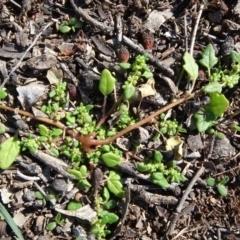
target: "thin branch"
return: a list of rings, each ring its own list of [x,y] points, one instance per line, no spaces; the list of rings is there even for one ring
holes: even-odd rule
[[[157,66],[160,69],[164,72],[169,76],[172,77],[174,75],[174,71],[170,68],[164,64],[159,60],[151,54],[144,49],[137,45],[131,40],[128,37],[124,36],[123,37],[123,42],[128,46],[138,52],[142,54],[146,54],[151,62]]]
[[[21,64],[28,52],[33,48],[36,43],[38,39],[47,28],[54,24],[54,22],[49,22],[36,36],[32,43],[31,44],[26,50],[18,62],[12,69],[9,74],[4,80],[1,86],[0,87],[3,88],[8,80],[9,80],[11,76],[18,68]]]
[[[103,24],[89,16],[81,7],[77,7],[75,3],[74,4],[74,0],[70,0],[72,6],[76,14],[78,15],[93,26],[98,28],[102,31],[106,33],[109,33],[113,31],[115,29],[112,27],[110,27]]]
[[[193,50],[195,42],[197,32],[201,16],[204,8],[204,4],[201,4],[200,7],[199,12],[195,26],[193,32],[191,42],[190,48],[190,52],[189,52],[192,57],[193,53]]]
[[[179,214],[182,210],[183,204],[185,203],[186,199],[190,192],[193,186],[204,171],[206,169],[204,168],[206,167],[202,166],[195,175],[189,184],[180,201],[177,208],[176,209],[176,210]]]

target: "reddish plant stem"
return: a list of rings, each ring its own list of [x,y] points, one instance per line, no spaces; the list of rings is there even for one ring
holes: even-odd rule
[[[143,125],[152,121],[155,117],[168,110],[184,102],[193,97],[193,95],[189,95],[191,96],[184,97],[164,107],[153,113],[147,117],[136,123],[127,127],[113,136],[109,138],[102,140],[100,140],[94,139],[95,135],[94,133],[88,135],[82,136],[79,135],[70,130],[67,131],[71,136],[81,142],[81,143],[83,147],[86,152],[90,152],[92,146],[97,146],[110,144],[118,138],[135,129]]]
[[[90,152],[92,147],[95,146],[106,145],[111,143],[117,139],[117,138],[121,137],[127,133],[145,124],[153,121],[155,117],[182,103],[193,97],[201,91],[201,90],[189,95],[187,95],[182,98],[177,100],[162,108],[153,113],[140,121],[134,124],[129,126],[111,137],[103,140],[100,140],[94,139],[96,135],[95,133],[87,134],[89,135],[82,136],[74,132],[73,130],[69,129],[63,124],[47,118],[37,117],[30,113],[25,111],[16,109],[3,105],[0,104],[0,109],[9,110],[7,111],[15,112],[24,116],[55,126],[62,129],[66,129],[66,132],[72,137],[81,142],[83,148],[86,152]]]

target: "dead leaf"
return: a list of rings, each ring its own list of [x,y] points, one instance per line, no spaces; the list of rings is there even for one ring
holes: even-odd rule
[[[166,150],[171,151],[169,150],[173,150],[174,151],[174,155],[176,160],[180,160],[182,158],[183,154],[183,143],[184,143],[180,137],[179,136],[175,136],[170,138],[169,138],[166,143]]]
[[[28,108],[27,109],[31,108],[33,104],[37,102],[42,95],[44,95],[45,91],[47,86],[41,84],[37,82],[34,82],[27,85],[17,87],[17,91],[19,95],[18,98],[18,99],[24,109]]]
[[[92,223],[94,222],[97,216],[97,213],[91,208],[89,204],[87,205],[86,205],[77,210],[72,211],[66,210],[59,208],[56,205],[55,209],[56,211],[65,215],[80,218],[82,220],[86,220]]]
[[[61,69],[52,68],[47,71],[47,76],[46,76],[47,78],[50,83],[50,84],[54,84],[61,83],[63,79],[63,73]]]
[[[173,12],[169,9],[168,9],[164,11],[153,10],[149,15],[147,20],[144,24],[143,26],[149,30],[153,32],[157,31],[164,22],[173,16]]]
[[[150,96],[154,96],[156,93],[155,86],[154,88],[155,82],[156,81],[152,78],[151,78],[149,79],[148,79],[147,83],[140,86],[139,89],[138,89],[141,94],[141,97],[144,98]]]

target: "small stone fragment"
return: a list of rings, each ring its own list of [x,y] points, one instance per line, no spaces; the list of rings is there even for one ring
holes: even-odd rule
[[[66,180],[65,180],[61,178],[56,178],[58,179],[54,179],[54,180],[51,185],[51,186],[55,191],[59,192],[63,192],[67,190],[67,188],[68,184],[67,184]]]
[[[35,192],[32,191],[28,191],[24,193],[23,196],[23,200],[30,202],[35,200],[36,198]]]
[[[230,36],[228,36],[225,41],[221,46],[222,55],[225,56],[229,55],[234,49],[234,39]]]

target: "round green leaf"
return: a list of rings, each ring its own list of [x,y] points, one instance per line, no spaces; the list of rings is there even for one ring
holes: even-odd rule
[[[5,92],[6,91],[0,88],[0,100],[4,99],[7,95],[7,93]]]
[[[46,226],[46,230],[51,231],[57,227],[57,223],[55,222],[49,222]]]
[[[210,82],[210,83],[206,85],[203,89],[204,92],[207,93],[221,93],[222,91],[222,87],[220,83],[216,82]]]
[[[54,128],[51,133],[51,135],[53,138],[60,137],[58,136],[62,135],[63,131],[62,129]]]
[[[135,92],[135,88],[132,84],[128,84],[124,90],[124,95],[127,100],[131,98],[131,96],[132,98]]]
[[[72,200],[68,203],[67,208],[67,210],[72,211],[76,210],[82,207],[82,204],[81,203],[77,201]]]
[[[80,170],[82,177],[86,177],[87,173],[87,167],[84,165],[83,164],[80,168]]]
[[[206,111],[210,111],[216,116],[221,117],[222,115],[227,109],[229,105],[229,102],[223,94],[216,93],[212,93],[211,95],[210,93],[210,99],[211,99],[210,103],[205,106],[204,108]]]
[[[114,88],[116,79],[112,76],[111,72],[107,69],[104,69],[101,74],[100,78],[99,89],[101,93],[105,96],[106,96],[112,92]]]
[[[232,51],[230,55],[231,59],[236,62],[240,63],[240,54],[238,52],[234,51]]]
[[[212,187],[216,185],[216,180],[215,179],[210,177],[211,178],[208,178],[206,182],[208,186],[211,186]]]
[[[71,29],[72,28],[64,24],[62,24],[61,26],[60,24],[59,31],[63,33],[68,33]]]
[[[113,167],[117,165],[121,162],[121,157],[112,153],[106,153],[102,155],[102,158],[105,164],[109,167]]]
[[[102,211],[101,215],[102,217],[102,224],[112,224],[118,221],[119,218],[116,214],[108,212],[109,211]]]
[[[213,125],[214,121],[216,118],[214,114],[210,111],[198,111],[194,116],[195,121],[196,119],[196,125],[199,132],[204,132],[210,127]]]
[[[225,197],[226,195],[227,197],[228,192],[227,188],[223,185],[222,184],[218,184],[217,187],[217,189],[220,195]]]
[[[187,72],[190,79],[191,80],[195,81],[197,79],[198,75],[198,66],[195,61],[193,57],[187,52],[186,51],[183,57],[185,64],[183,66],[184,70]]]
[[[141,75],[147,79],[152,78],[153,77],[153,73],[149,71],[146,71]]]
[[[106,203],[103,205],[105,209],[109,209],[108,210],[112,209],[116,207],[117,203],[116,201],[111,199],[112,200],[110,200]]]
[[[74,26],[79,20],[76,18],[71,18],[68,22],[68,23],[70,26]]]
[[[49,135],[49,131],[51,131],[44,125],[40,124],[39,126],[38,124],[38,131],[41,136],[48,136]]]
[[[143,163],[139,163],[138,161],[137,166],[137,170],[141,172],[145,172],[149,171],[149,167]]]
[[[131,68],[131,64],[129,63],[121,62],[123,63],[119,63],[119,66],[124,69],[130,69]]]
[[[20,153],[20,142],[17,137],[18,136],[15,136],[8,139],[2,143],[0,145],[0,169],[2,169],[4,170],[10,167]]]

